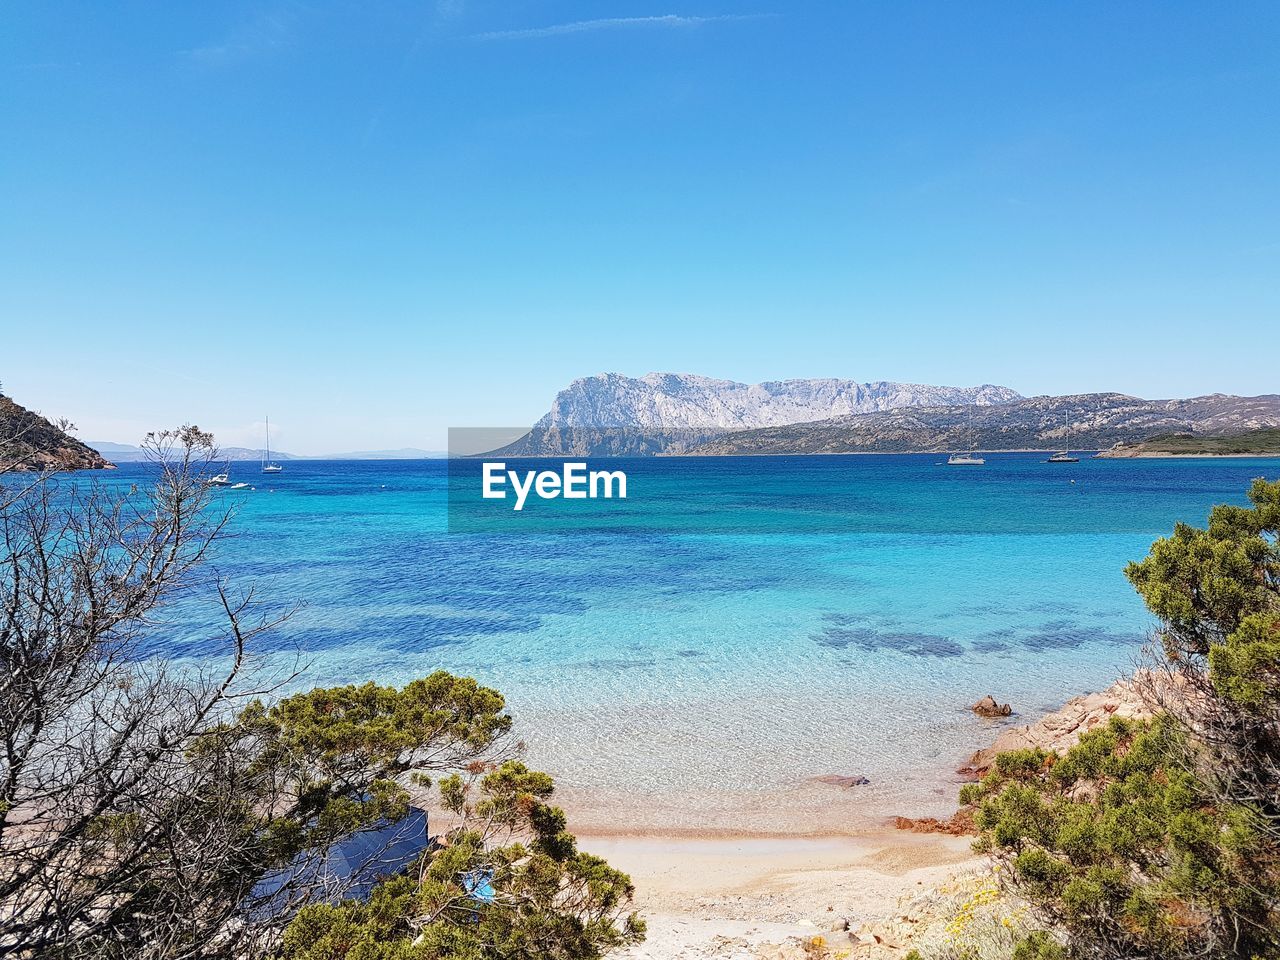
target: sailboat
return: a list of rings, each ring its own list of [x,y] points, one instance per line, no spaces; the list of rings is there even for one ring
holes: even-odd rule
[[[1080,458],[1071,456],[1069,450],[1069,444],[1071,428],[1070,418],[1067,422],[1067,440],[1065,449],[1054,454],[1048,458],[1045,462],[1050,463],[1078,463]]]
[[[976,466],[985,465],[985,458],[978,456],[976,451],[971,451],[968,453],[953,453],[947,458],[946,465]],[[965,415],[965,419],[970,430],[972,433],[972,427],[973,415],[971,410]]]
[[[277,473],[282,472],[284,467],[271,461],[270,444],[269,417],[266,420],[266,441],[264,455],[261,468],[261,472],[266,473]]]

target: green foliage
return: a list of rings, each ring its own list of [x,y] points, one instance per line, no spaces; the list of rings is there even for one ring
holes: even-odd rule
[[[1128,452],[1143,452],[1166,453],[1178,455],[1258,455],[1275,456],[1280,455],[1280,429],[1265,428],[1227,436],[1200,436],[1189,434],[1164,434],[1136,444],[1123,445]]]
[[[1011,960],[1067,960],[1068,956],[1067,950],[1047,933],[1043,931],[1037,931],[1024,938],[1015,949]]]
[[[284,955],[295,960],[329,960],[336,957],[345,960],[419,960],[429,955],[410,941],[412,931],[405,919],[411,913],[417,886],[409,876],[401,876],[377,885],[367,903],[346,901],[339,905],[313,904],[303,908],[286,931],[283,946]]]
[[[215,727],[198,741],[192,755],[222,770],[221,778],[236,785],[235,802],[246,810],[247,829],[255,836],[264,868],[284,866],[301,852],[322,850],[349,835],[401,819],[408,813],[410,784],[429,783],[425,771],[463,768],[489,751],[512,727],[501,694],[472,680],[439,671],[399,689],[372,684],[317,689],[287,697],[270,706],[254,700],[230,722]]]
[[[438,671],[426,678],[413,681],[401,689],[368,684],[315,690],[281,700],[265,714],[276,730],[278,747],[312,757],[330,776],[337,776],[354,764],[361,766],[376,762],[391,765],[403,754],[420,755],[425,751],[452,753],[467,749],[478,751],[488,748],[497,737],[508,732],[512,722],[500,692],[479,685],[475,680]],[[407,758],[398,763],[402,769],[408,766]]]
[[[578,851],[573,837],[566,832],[564,812],[545,803],[553,790],[550,777],[509,760],[469,783],[457,774],[440,783],[442,802],[462,821],[440,849],[429,851],[409,874],[379,884],[368,904],[354,901],[305,908],[286,932],[285,960],[467,960],[506,958],[525,960],[587,960],[643,938],[644,922],[624,911],[634,893],[630,879],[600,858]],[[479,874],[490,879],[495,895],[486,903],[469,894],[466,880]],[[491,842],[500,833],[504,843]]]
[[[1280,680],[1280,616],[1265,614],[1252,614],[1245,617],[1223,643],[1212,646],[1208,655],[1211,678],[1220,694],[1252,713],[1274,708]]]
[[[1241,647],[1256,644],[1269,633],[1272,643],[1280,624],[1280,550],[1275,539],[1280,527],[1280,483],[1258,479],[1249,490],[1250,508],[1227,505],[1215,506],[1206,529],[1177,524],[1171,537],[1155,541],[1147,558],[1127,567],[1126,574],[1151,610],[1164,623],[1162,638],[1167,658],[1175,663],[1209,657],[1211,679],[1218,683],[1214,670],[1225,670],[1221,694],[1231,700],[1237,691],[1256,701],[1258,689],[1231,691]],[[1255,655],[1266,656],[1254,647]]]
[[[1030,936],[1019,946],[1014,960],[1058,960],[1068,958],[1247,958],[1280,955],[1280,729],[1280,483],[1257,480],[1249,490],[1250,507],[1217,506],[1204,530],[1180,523],[1125,573],[1161,623],[1166,712],[1143,723],[1116,719],[1088,733],[1063,758],[1031,749],[1001,755],[985,780],[962,789],[961,802],[975,805],[980,847],[1007,864],[1010,882],[1066,940],[1065,945],[1047,933]]]
[[[1043,907],[1068,934],[1078,955],[1089,956],[1107,944],[1123,943],[1131,957],[1197,956],[1205,942],[1223,944],[1216,956],[1249,955],[1268,924],[1277,893],[1276,878],[1269,873],[1269,847],[1247,809],[1215,806],[1207,786],[1176,760],[1186,756],[1187,743],[1171,719],[1163,716],[1148,724],[1116,719],[1082,737],[1080,743],[1056,764],[1036,751],[1022,751],[990,773],[977,789],[979,846],[1008,860],[1021,893]],[[1231,954],[1226,946],[1241,928],[1244,954]]]

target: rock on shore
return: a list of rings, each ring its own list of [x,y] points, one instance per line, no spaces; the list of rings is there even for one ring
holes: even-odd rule
[[[972,779],[978,779],[990,768],[999,753],[1020,749],[1037,748],[1063,754],[1078,742],[1082,734],[1115,716],[1139,719],[1149,717],[1155,712],[1144,698],[1132,679],[1125,679],[1100,692],[1086,694],[1070,700],[1061,708],[1030,724],[1009,728],[1001,732],[992,745],[976,752],[957,772]]]
[[[992,718],[1012,715],[1012,707],[1008,703],[1000,704],[990,695],[986,695],[971,707],[972,712],[980,716]]]

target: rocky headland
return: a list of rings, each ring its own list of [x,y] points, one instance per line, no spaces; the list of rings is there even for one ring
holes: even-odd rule
[[[61,426],[36,413],[21,406],[8,397],[0,394],[0,471],[54,471],[92,469],[108,469],[114,467],[102,455],[73,437]]]
[[[862,382],[838,378],[796,379],[749,384],[692,374],[652,373],[635,379],[615,372],[577,379],[556,395],[549,410],[522,439],[496,452],[507,456],[568,455],[616,456],[685,453],[727,432],[792,425],[835,417],[867,414],[912,407],[945,405],[978,406],[998,405],[1021,399],[1021,395],[1008,387],[986,384],[970,387],[944,386],[883,381]]]
[[[1137,443],[1120,443],[1098,454],[1104,458],[1228,457],[1280,457],[1280,428],[1266,428],[1221,436],[1204,436],[1191,433],[1178,433],[1159,436]]]

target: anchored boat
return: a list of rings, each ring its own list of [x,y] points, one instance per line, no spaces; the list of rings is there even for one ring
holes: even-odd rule
[[[1071,456],[1069,449],[1069,444],[1071,429],[1071,424],[1068,418],[1067,426],[1066,449],[1053,454],[1044,462],[1049,463],[1078,463],[1080,458]]]
[[[261,473],[277,473],[282,472],[284,467],[271,461],[270,444],[269,417],[266,417],[266,433],[264,454],[261,467]]]

